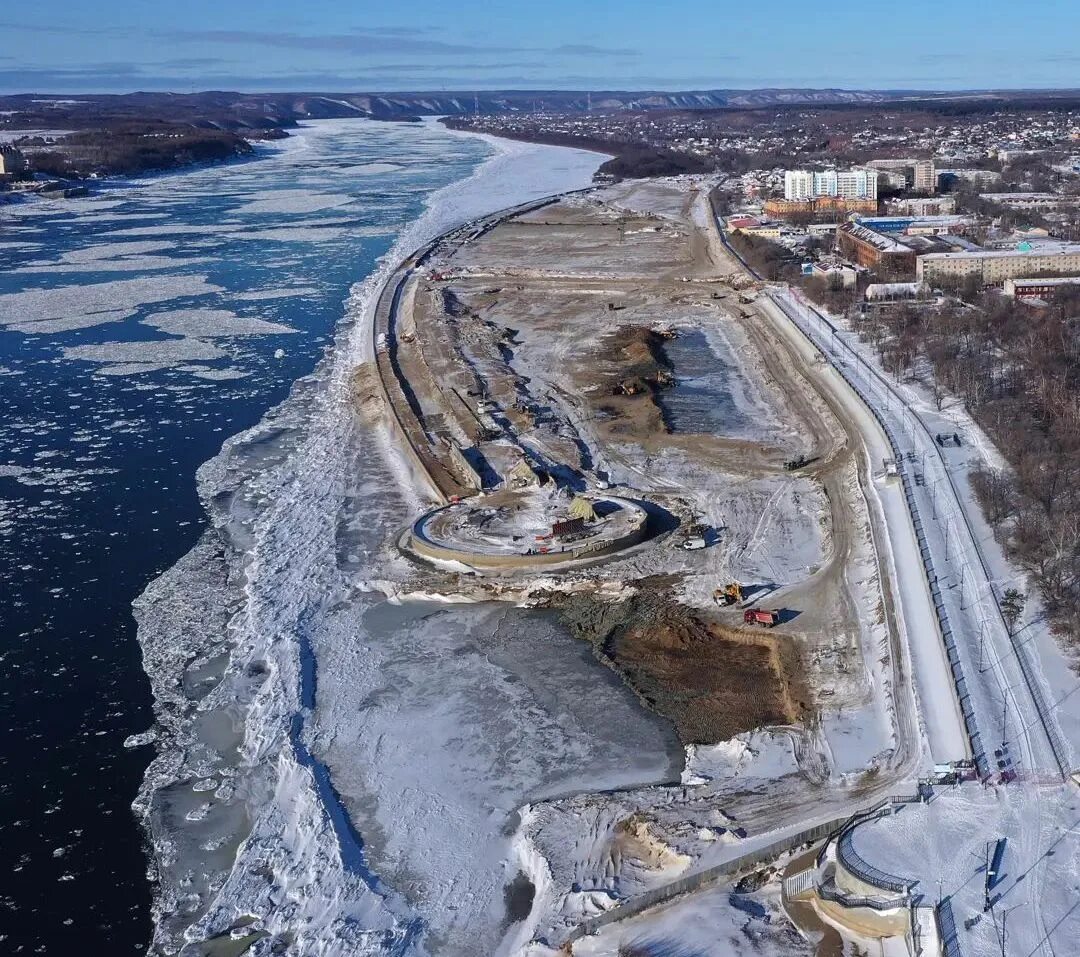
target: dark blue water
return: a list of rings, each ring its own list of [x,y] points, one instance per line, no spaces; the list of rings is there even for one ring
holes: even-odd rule
[[[151,751],[122,744],[152,723],[151,695],[141,664],[130,603],[148,583],[193,546],[205,522],[193,481],[196,467],[216,453],[227,436],[254,425],[317,362],[339,318],[350,286],[365,276],[434,189],[466,176],[490,151],[484,143],[431,129],[333,120],[304,129],[288,143],[265,147],[255,161],[102,188],[95,198],[0,209],[0,725],[4,732],[0,752],[0,953],[133,953],[143,950],[150,936],[144,839],[130,809]],[[285,327],[249,336],[251,318]]]

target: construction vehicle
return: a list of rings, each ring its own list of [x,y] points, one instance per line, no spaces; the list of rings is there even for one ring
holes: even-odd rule
[[[783,466],[786,471],[794,471],[805,466],[809,460],[806,456],[799,455],[801,456],[791,460],[785,461]]]
[[[780,617],[780,610],[747,609],[744,613],[744,623],[749,624],[754,624],[766,627],[772,627],[779,623]]]
[[[696,523],[688,526],[685,530],[684,536],[680,547],[686,550],[699,550],[707,547],[707,529],[702,525]]]
[[[713,597],[715,602],[719,605],[729,606],[738,604],[742,602],[743,598],[742,585],[738,582],[732,582],[721,588],[717,588],[714,592]]]

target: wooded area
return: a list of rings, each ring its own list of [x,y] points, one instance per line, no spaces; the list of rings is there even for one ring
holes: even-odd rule
[[[118,125],[98,130],[84,130],[59,138],[50,149],[28,152],[31,166],[35,172],[63,178],[82,178],[94,173],[104,175],[130,175],[207,162],[221,161],[253,152],[251,145],[237,134],[228,131],[194,129],[188,126],[154,123]]]
[[[973,305],[955,301],[929,309],[902,305],[876,311],[860,320],[860,331],[876,346],[888,371],[899,376],[932,371],[931,389],[940,408],[948,394],[956,395],[994,442],[1009,465],[1002,471],[984,469],[975,476],[976,490],[995,533],[1014,561],[1033,574],[1054,624],[1073,637],[1080,635],[1080,440],[1080,285],[1063,287],[1048,308],[1037,308],[991,293],[982,294]]]

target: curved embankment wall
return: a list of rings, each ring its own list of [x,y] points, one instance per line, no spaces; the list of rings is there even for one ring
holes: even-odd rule
[[[577,561],[608,557],[641,543],[649,537],[648,517],[638,505],[627,500],[623,506],[642,511],[641,521],[625,534],[617,538],[590,543],[556,552],[525,554],[491,554],[452,547],[431,541],[424,532],[424,526],[435,514],[455,505],[447,505],[427,513],[416,520],[399,538],[399,547],[419,557],[439,561],[460,563],[471,567],[498,570],[507,570],[549,566]],[[613,498],[609,501],[623,501]]]

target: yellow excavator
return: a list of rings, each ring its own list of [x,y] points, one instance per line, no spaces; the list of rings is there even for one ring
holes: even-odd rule
[[[721,588],[719,586],[714,592],[713,598],[716,604],[726,606],[735,605],[741,603],[743,599],[742,585],[737,582],[732,582]]]

